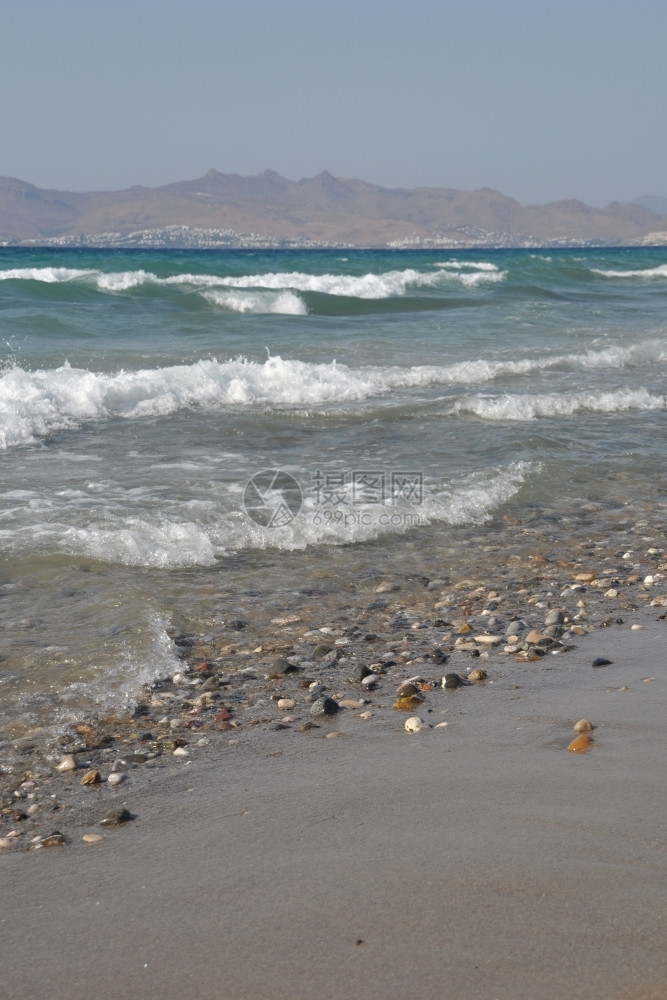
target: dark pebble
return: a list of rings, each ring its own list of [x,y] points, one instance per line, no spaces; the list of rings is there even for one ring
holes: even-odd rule
[[[119,807],[109,811],[100,822],[100,825],[111,827],[121,825],[133,819],[134,817],[125,807]]]
[[[329,697],[325,696],[316,700],[311,707],[310,714],[315,716],[332,715],[339,711],[339,707],[338,703]]]
[[[467,684],[467,682],[456,673],[449,673],[445,675],[445,682],[444,687],[448,689],[453,689]]]
[[[597,657],[592,663],[592,667],[596,668],[606,666],[612,664],[613,661],[603,657]]]

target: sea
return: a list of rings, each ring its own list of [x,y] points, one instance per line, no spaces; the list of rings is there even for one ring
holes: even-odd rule
[[[130,711],[146,685],[179,669],[178,637],[253,622],[265,625],[314,597],[325,616],[371,583],[402,574],[448,580],[492,575],[510,552],[520,561],[589,539],[655,530],[667,512],[667,249],[246,249],[236,250],[0,248],[0,755],[97,714]]]

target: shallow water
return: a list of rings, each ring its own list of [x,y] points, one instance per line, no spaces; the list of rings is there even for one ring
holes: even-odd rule
[[[259,619],[304,599],[301,590],[316,590],[324,608],[362,580],[402,571],[445,576],[469,566],[488,578],[509,559],[599,537],[664,531],[667,273],[665,250],[489,251],[98,251],[1,249],[0,254],[0,341],[4,344],[0,388],[0,625],[2,629],[0,684],[6,738],[12,739],[89,714],[132,705],[143,683],[177,668],[173,628],[207,629],[222,616],[250,608]]]

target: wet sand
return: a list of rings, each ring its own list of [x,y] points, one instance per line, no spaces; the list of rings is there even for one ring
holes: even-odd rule
[[[653,607],[634,614],[644,629],[608,628],[583,637],[572,653],[518,666],[514,680],[477,686],[428,692],[428,722],[448,721],[448,727],[407,735],[402,713],[361,720],[357,712],[340,713],[310,732],[253,730],[224,733],[205,755],[136,772],[122,789],[78,793],[81,803],[66,847],[36,852],[0,851],[3,960],[0,992],[15,999],[42,996],[57,1000],[128,998],[142,996],[287,1000],[373,1000],[406,995],[494,1000],[663,1000],[667,996],[665,802],[666,624]],[[102,800],[125,804],[137,818],[119,829],[103,831],[95,822]],[[584,756],[566,752],[574,722],[585,715],[595,723],[593,750]],[[79,835],[93,829],[104,834],[101,844],[85,845]],[[590,667],[598,654],[615,661],[601,670]]]

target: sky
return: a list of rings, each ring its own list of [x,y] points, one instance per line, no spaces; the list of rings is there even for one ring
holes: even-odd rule
[[[596,207],[651,194],[667,197],[667,5],[653,0],[373,0],[187,0],[0,0],[0,176],[16,177],[41,187],[79,191],[123,189],[138,183],[149,187],[202,176],[209,168],[251,176],[270,168],[295,181],[328,170],[337,177],[357,178],[388,187],[493,188],[530,205],[574,197]]]

